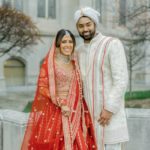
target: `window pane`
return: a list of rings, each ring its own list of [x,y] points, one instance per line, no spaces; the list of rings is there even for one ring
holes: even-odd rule
[[[38,0],[38,17],[42,17],[45,18],[46,16],[45,17],[46,6],[45,8],[46,4],[46,0]]]
[[[48,0],[48,18],[56,18],[56,2],[55,1],[57,0]]]
[[[23,10],[23,0],[3,0],[3,5],[7,5],[17,9],[18,10],[24,11]]]
[[[25,85],[25,67],[24,63],[19,60],[15,59],[8,59],[10,60],[6,60],[6,62],[4,64],[4,73],[6,84],[6,86],[16,86]]]
[[[102,0],[96,0],[96,10],[101,13],[99,14],[101,15],[100,18],[100,22],[102,22]]]
[[[19,10],[23,11],[23,1],[21,0],[15,0],[14,3],[14,7]]]
[[[126,0],[120,0],[120,24],[125,24],[126,22]]]
[[[12,0],[3,0],[2,3],[3,5],[12,6],[11,1]]]

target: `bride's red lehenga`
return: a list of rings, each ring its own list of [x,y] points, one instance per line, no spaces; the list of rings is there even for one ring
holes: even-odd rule
[[[59,71],[56,67],[54,62],[55,44],[53,43],[50,51],[46,57],[40,71],[40,75],[39,75],[36,94],[33,103],[32,108],[27,125],[22,145],[21,150],[91,150],[97,149],[96,144],[95,135],[92,121],[86,104],[83,98],[82,93],[82,88],[80,75],[79,68],[74,58],[73,62],[74,66],[74,70],[71,77],[69,91],[67,99],[67,104],[72,111],[70,116],[68,117],[63,116],[61,110],[57,96],[56,82],[58,86],[59,82],[61,82],[61,78],[59,78]],[[60,79],[60,81],[55,81]],[[63,79],[65,83],[65,80]]]

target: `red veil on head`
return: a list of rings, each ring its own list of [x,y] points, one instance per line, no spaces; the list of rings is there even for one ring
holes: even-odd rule
[[[88,140],[90,146],[96,145],[94,132],[92,122],[88,113],[83,113],[88,111],[85,102],[83,102],[82,93],[82,87],[80,79],[80,74],[78,64],[74,55],[73,61],[75,68],[75,72],[71,82],[71,86],[69,92],[67,100],[67,105],[72,109],[70,117],[64,117],[61,112],[61,110],[56,99],[55,71],[54,56],[56,47],[55,46],[55,42],[53,42],[50,50],[45,58],[41,68],[38,80],[36,94],[33,103],[31,112],[29,118],[22,145],[21,150],[59,150],[63,149],[67,150],[71,150],[75,149],[75,145],[74,145],[77,135],[79,136],[82,131],[84,140],[81,143],[81,144],[87,140]],[[89,136],[87,133],[90,131]],[[83,150],[87,148],[84,147]]]

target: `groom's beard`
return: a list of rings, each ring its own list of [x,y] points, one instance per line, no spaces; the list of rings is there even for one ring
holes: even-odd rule
[[[84,40],[85,41],[90,41],[94,38],[95,34],[95,30],[91,31],[88,31],[80,33],[79,34]]]

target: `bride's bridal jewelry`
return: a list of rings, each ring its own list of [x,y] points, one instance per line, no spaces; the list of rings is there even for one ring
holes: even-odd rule
[[[68,64],[72,61],[71,60],[69,56],[65,56],[59,53],[57,53],[56,56],[56,60],[62,62],[64,64]]]

